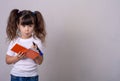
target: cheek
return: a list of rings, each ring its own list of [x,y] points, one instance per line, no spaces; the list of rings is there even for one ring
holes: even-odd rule
[[[30,31],[33,32],[34,30],[34,28],[31,28]]]
[[[25,30],[24,29],[23,27],[19,26],[18,25],[18,29],[21,31]]]

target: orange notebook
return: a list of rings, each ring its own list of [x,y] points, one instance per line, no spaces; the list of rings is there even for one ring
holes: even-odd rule
[[[26,56],[27,57],[33,59],[34,59],[39,56],[39,53],[31,49],[28,49],[18,44],[15,44],[11,50],[17,53],[21,51],[21,52],[25,52]]]

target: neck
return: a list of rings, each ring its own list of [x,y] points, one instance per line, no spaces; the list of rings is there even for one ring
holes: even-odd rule
[[[27,39],[31,37],[32,37],[32,35],[28,37],[21,36],[22,39]]]

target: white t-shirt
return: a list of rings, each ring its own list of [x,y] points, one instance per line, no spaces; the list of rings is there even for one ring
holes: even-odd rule
[[[14,64],[12,69],[11,72],[12,75],[24,77],[29,77],[38,75],[37,71],[38,73],[37,65],[33,60],[29,58],[24,58],[26,59],[22,59],[17,62]],[[16,56],[17,54],[10,49],[17,43],[27,48],[32,48],[30,47],[34,44],[31,42],[35,42],[38,46],[43,53],[43,51],[42,44],[40,40],[38,38],[34,38],[32,37],[27,39],[23,39],[19,37],[18,38],[10,42],[7,52],[7,55],[12,56]]]

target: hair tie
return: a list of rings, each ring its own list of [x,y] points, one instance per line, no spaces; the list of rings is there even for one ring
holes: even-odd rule
[[[18,15],[20,12],[22,11],[18,11]]]

